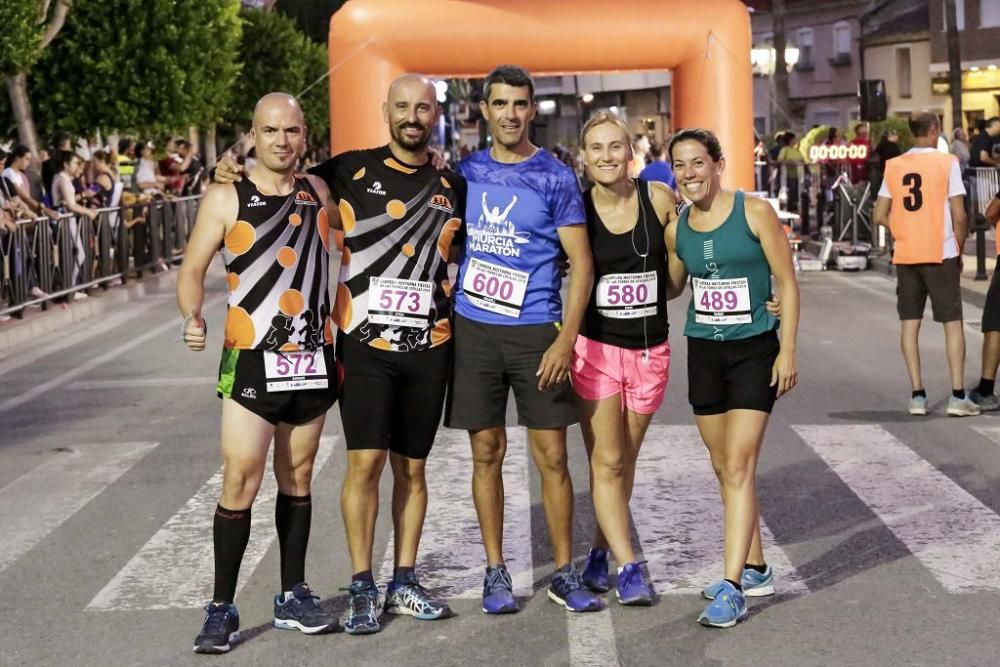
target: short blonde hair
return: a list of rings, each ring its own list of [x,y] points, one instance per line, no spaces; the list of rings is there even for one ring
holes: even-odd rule
[[[590,130],[599,125],[610,123],[616,125],[622,130],[624,137],[624,143],[628,145],[630,153],[632,150],[631,134],[628,127],[622,118],[612,111],[606,109],[602,109],[595,112],[587,121],[582,128],[580,138],[581,149],[586,150],[586,137]]]

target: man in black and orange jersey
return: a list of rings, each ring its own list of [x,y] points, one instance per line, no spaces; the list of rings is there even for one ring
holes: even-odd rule
[[[311,522],[311,477],[326,413],[336,400],[336,377],[328,292],[329,190],[320,177],[295,177],[294,166],[304,149],[306,127],[299,103],[290,95],[271,93],[257,102],[251,131],[258,157],[257,166],[239,183],[211,187],[204,196],[178,278],[178,304],[184,317],[184,339],[189,348],[198,352],[205,348],[206,325],[202,315],[205,273],[220,245],[228,273],[229,296],[218,390],[222,404],[222,450],[224,463],[222,495],[214,516],[215,583],[213,597],[193,649],[200,653],[225,653],[238,634],[239,618],[234,601],[240,565],[250,536],[251,508],[265,473],[268,449],[274,441],[274,471],[278,487],[275,521],[280,543],[282,591],[274,599],[274,626],[314,634],[333,631],[337,621],[320,607],[304,579],[305,557]]]
[[[381,630],[378,591],[371,568],[381,474],[388,460],[394,475],[393,510],[395,565],[384,608],[389,613],[408,614],[424,621],[445,618],[451,613],[447,605],[432,599],[413,572],[427,505],[424,465],[434,441],[441,416],[452,360],[450,320],[452,309],[448,264],[464,243],[465,180],[450,171],[438,171],[430,162],[427,146],[440,112],[433,83],[419,74],[402,75],[390,87],[383,111],[391,134],[388,146],[342,153],[311,170],[328,184],[339,206],[330,220],[343,253],[333,317],[338,328],[337,357],[344,377],[339,402],[349,462],[340,500],[353,569],[350,610],[343,626],[348,634],[370,634]],[[216,178],[234,178],[234,164],[223,161]]]
[[[943,323],[952,390],[947,407],[948,416],[979,415],[979,408],[966,395],[964,388],[965,345],[960,281],[961,271],[961,251],[967,235],[967,221],[964,206],[965,191],[956,156],[936,150],[941,124],[934,113],[924,110],[912,114],[909,123],[916,145],[904,154],[886,161],[884,178],[873,214],[876,223],[889,227],[895,242],[893,261],[897,270],[897,308],[901,323],[901,347],[912,387],[912,394],[908,410],[911,415],[927,415],[927,396],[922,381],[918,337],[926,301],[930,297],[934,320]]]

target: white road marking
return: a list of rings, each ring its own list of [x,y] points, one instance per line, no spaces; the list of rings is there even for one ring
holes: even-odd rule
[[[638,459],[631,511],[654,588],[658,594],[699,594],[704,586],[720,580],[723,575],[723,509],[717,480],[696,426],[676,426],[652,425],[648,430],[643,448]],[[765,557],[776,573],[776,588],[779,593],[806,592],[806,587],[783,550],[778,546],[765,522],[761,519],[761,532]]]
[[[969,592],[1000,588],[1000,517],[881,426],[880,425],[801,425],[792,427],[799,435],[879,518],[947,590],[954,592]]]
[[[190,376],[191,377],[155,378],[135,378],[111,380],[103,380],[81,381],[71,383],[65,387],[69,390],[79,390],[86,391],[97,390],[143,388],[213,386],[217,383],[217,378],[204,376]]]
[[[426,472],[429,500],[417,563],[423,584],[442,597],[472,599],[481,598],[486,563],[477,516],[471,495],[472,455],[468,434],[464,431],[442,429],[428,458]],[[533,572],[531,525],[531,504],[526,433],[523,428],[507,428],[508,445],[504,463],[505,510],[504,557],[512,577],[515,596],[526,597],[532,594]],[[378,580],[383,583],[391,580],[394,561],[393,541],[390,537],[379,571]]]
[[[88,604],[90,610],[147,610],[200,607],[210,598],[214,566],[212,531],[214,512],[221,492],[222,474],[221,468],[201,488],[142,548]],[[251,538],[243,559],[237,591],[242,588],[276,538],[274,527],[274,503],[278,489],[269,459],[261,487],[254,504]],[[314,478],[318,476],[340,437],[322,437],[314,465]]]
[[[64,388],[68,381],[80,376],[111,361],[125,353],[151,340],[169,330],[180,331],[180,319],[172,319],[124,343],[115,345],[112,349],[58,375],[0,403],[0,413],[8,411],[52,390]],[[204,311],[225,299],[227,295],[219,295],[204,303]]]
[[[92,444],[75,446],[65,451],[54,452],[51,457],[0,490],[0,536],[0,572],[36,545],[127,471],[160,443],[153,442]]]
[[[92,323],[78,328],[74,328],[72,335],[64,335],[45,345],[10,352],[10,356],[0,361],[0,376],[81,343],[97,336],[102,335],[127,322],[147,313],[154,308],[162,305],[162,301],[157,300],[149,302],[142,302],[128,308],[110,314],[106,316],[96,317]]]

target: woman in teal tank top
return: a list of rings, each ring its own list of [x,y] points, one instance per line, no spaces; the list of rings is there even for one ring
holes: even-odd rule
[[[686,129],[673,136],[669,149],[679,191],[692,204],[665,231],[671,284],[680,286],[691,277],[692,296],[685,328],[688,345],[689,402],[718,478],[724,505],[724,580],[705,588],[704,595],[712,601],[698,619],[704,626],[731,627],[747,615],[746,598],[774,593],[774,574],[764,561],[761,545],[755,483],[756,467],[766,425],[775,399],[793,388],[797,380],[795,348],[799,311],[799,296],[788,239],[772,207],[765,201],[721,188],[720,177],[725,165],[718,139],[706,129]],[[765,308],[771,292],[772,273],[779,289],[781,324],[779,340],[777,319]]]

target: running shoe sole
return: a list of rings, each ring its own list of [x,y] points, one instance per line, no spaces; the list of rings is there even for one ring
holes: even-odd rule
[[[492,611],[487,610],[485,607],[482,607],[482,613],[489,615],[501,615],[517,613],[519,610],[519,608],[515,606],[507,608],[507,607]]]
[[[316,627],[303,626],[300,622],[293,619],[279,619],[275,618],[273,624],[275,628],[290,630],[298,630],[303,633],[309,635],[314,635],[323,634],[335,631],[336,622]]]
[[[194,645],[193,650],[195,653],[204,654],[221,654],[226,653],[231,650],[233,644],[240,640],[240,631],[236,631],[230,634],[225,645]]]
[[[357,628],[352,630],[344,626],[344,633],[351,635],[362,635],[377,634],[381,629],[381,625],[373,628],[363,627],[365,628]]]
[[[438,620],[447,618],[451,615],[449,609],[443,609],[436,614],[424,614],[416,612],[404,606],[393,606],[391,607],[386,607],[384,611],[389,614],[400,615],[406,615],[411,616],[419,620]]]
[[[922,408],[911,408],[907,410],[910,415],[919,416],[925,416],[929,413],[925,408],[921,409]]]
[[[753,588],[744,588],[743,593],[745,597],[763,597],[773,595],[775,592],[774,584],[770,585]],[[710,600],[715,599],[708,595],[703,590],[702,594],[703,598]]]
[[[616,597],[619,603],[624,606],[652,606],[652,599],[640,597],[631,599],[622,599],[616,590]]]
[[[980,411],[974,411],[963,409],[955,409],[957,410],[948,409],[946,414],[950,417],[955,417],[976,416],[980,414]]]
[[[698,621],[703,627],[722,628],[727,628],[734,627],[748,615],[748,608],[744,608],[742,612],[733,620],[722,623],[714,623],[703,617],[699,617]]]
[[[586,608],[580,609],[571,607],[566,601],[560,598],[550,590],[547,591],[549,599],[550,599],[566,609],[568,611],[580,613],[599,611],[601,607],[593,608]]]

